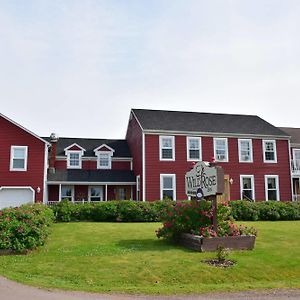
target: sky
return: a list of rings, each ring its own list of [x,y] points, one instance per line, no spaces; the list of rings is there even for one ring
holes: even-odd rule
[[[124,138],[131,108],[157,109],[258,115],[276,126],[300,127],[300,1],[281,0],[107,0],[0,0],[0,112],[41,136],[49,136],[52,131],[63,137]]]

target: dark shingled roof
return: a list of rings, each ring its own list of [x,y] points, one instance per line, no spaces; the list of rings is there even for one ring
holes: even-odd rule
[[[125,183],[129,182],[131,183],[135,183],[135,177],[133,171],[125,170],[85,170],[79,169],[81,170],[58,170],[54,173],[48,173],[48,181],[63,182],[95,182],[93,183],[102,182]]]
[[[286,132],[287,135],[291,136],[291,143],[296,144],[300,144],[300,128],[295,128],[283,127],[279,127],[279,129],[285,132]]]
[[[70,138],[60,137],[57,143],[57,155],[59,156],[63,156],[65,155],[64,150],[66,148],[74,143],[78,144],[80,146],[85,149],[84,156],[95,156],[95,154],[93,150],[100,146],[100,145],[105,144],[114,149],[115,151],[113,156],[116,157],[126,157],[130,158],[131,156],[129,148],[126,140],[118,140],[102,139],[80,138]],[[50,141],[50,138],[43,138],[49,141]]]
[[[277,136],[285,137],[289,135],[257,116],[251,115],[236,115],[228,114],[206,113],[191,112],[171,111],[153,110],[133,109],[134,113],[144,130],[165,131],[210,133],[233,134],[252,135]]]

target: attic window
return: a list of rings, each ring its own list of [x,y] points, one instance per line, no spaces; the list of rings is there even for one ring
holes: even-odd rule
[[[81,151],[77,151],[73,150],[74,151],[67,151],[67,168],[69,168],[80,169],[82,166],[82,158],[81,160],[82,153]]]
[[[112,158],[114,151],[115,150],[105,144],[102,145],[98,147],[99,148],[94,149],[95,154],[97,157],[97,168],[100,169],[111,169],[112,167]]]

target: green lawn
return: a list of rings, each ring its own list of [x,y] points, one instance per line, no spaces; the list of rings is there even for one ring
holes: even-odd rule
[[[40,287],[55,288],[101,292],[119,292],[153,294],[198,293],[206,291],[227,291],[263,288],[300,288],[300,221],[292,222],[246,222],[256,227],[259,231],[255,249],[251,251],[232,252],[230,258],[237,261],[237,265],[228,269],[220,269],[200,263],[202,259],[215,256],[211,253],[199,253],[190,251],[180,247],[174,246],[156,238],[155,231],[161,224],[156,223],[62,223],[54,225],[53,232],[46,246],[26,256],[0,256],[0,274],[17,281]]]

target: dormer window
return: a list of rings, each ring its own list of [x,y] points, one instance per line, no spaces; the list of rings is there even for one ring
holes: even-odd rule
[[[82,157],[84,153],[85,149],[78,145],[79,144],[74,143],[66,148],[64,150],[67,157],[67,168],[70,169],[81,169],[82,167]]]
[[[100,169],[111,169],[112,167],[112,158],[114,151],[115,150],[105,144],[102,145],[98,147],[99,148],[94,149],[95,154],[97,157],[97,168]]]

